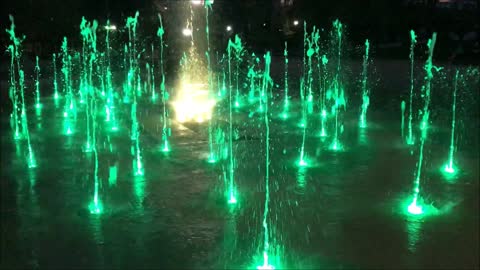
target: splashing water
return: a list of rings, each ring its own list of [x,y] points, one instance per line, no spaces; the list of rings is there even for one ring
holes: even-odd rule
[[[456,168],[454,166],[453,156],[455,148],[454,144],[455,138],[455,126],[456,100],[458,84],[459,71],[457,69],[456,71],[454,81],[453,99],[452,104],[452,115],[451,134],[449,152],[448,160],[446,165],[443,168],[444,173],[453,174],[456,172]]]
[[[165,86],[165,81],[164,64],[163,60],[164,44],[163,39],[164,31],[161,14],[158,14],[159,21],[160,25],[157,31],[157,35],[160,39],[160,61],[161,79],[160,90],[162,94],[163,114],[162,142],[162,147],[161,152],[170,152],[170,147],[168,139],[169,134],[168,133],[169,128],[168,123],[169,121],[167,111],[167,101],[169,97],[168,91]]]
[[[401,103],[401,137],[404,138],[404,122],[405,118],[404,120],[406,104],[404,100],[402,100]]]
[[[412,123],[413,115],[412,104],[413,100],[414,80],[414,51],[416,42],[416,37],[415,33],[412,29],[410,32],[411,41],[409,59],[410,57],[410,90],[409,103],[408,130],[408,134],[407,139],[406,141],[408,145],[412,145],[414,144],[414,140],[412,132]]]
[[[209,11],[212,7],[211,8],[212,3],[209,1],[205,1],[205,6],[204,4],[206,15],[206,26],[205,31],[207,42],[207,49],[206,53],[207,67],[208,89],[209,95],[212,95],[214,87],[213,86],[213,76],[212,72],[210,55],[211,55],[210,47],[209,24]],[[215,163],[216,159],[213,146],[213,116],[209,118],[208,125],[209,152],[209,156],[208,161],[210,163]]]
[[[107,98],[105,108],[107,117],[106,121],[110,123],[110,131],[118,131],[118,124],[116,119],[115,92],[113,85],[112,78],[111,66],[110,51],[110,33],[111,29],[109,20],[107,20],[107,28],[105,40],[106,48],[106,66],[105,77],[104,81],[106,82],[107,94]]]
[[[18,140],[22,138],[22,133],[20,132],[19,125],[20,120],[18,114],[19,109],[17,78],[16,80],[15,72],[16,68],[15,65],[20,54],[19,49],[22,40],[15,36],[14,27],[15,29],[14,21],[12,16],[10,16],[11,25],[10,29],[6,29],[6,31],[9,35],[12,42],[12,44],[8,46],[8,50],[11,54],[10,69],[10,77],[9,98],[11,99],[12,103],[13,110],[11,115],[12,127],[14,134],[14,139]]]
[[[308,165],[306,161],[305,160],[305,149],[306,131],[308,123],[308,117],[306,112],[307,110],[307,103],[303,103],[302,110],[303,114],[303,118],[304,118],[302,122],[303,126],[303,130],[302,143],[300,151],[299,166],[306,166]],[[307,87],[309,90],[309,96],[312,95],[312,83],[313,79],[312,72],[312,57],[314,53],[314,49],[312,48],[312,44],[313,42],[308,39],[307,40],[307,41],[309,48],[307,51],[308,63],[307,85]]]
[[[337,65],[336,72],[333,83],[333,98],[334,100],[333,111],[335,118],[335,128],[334,139],[329,148],[334,151],[340,151],[343,147],[339,140],[339,113],[339,109],[340,105],[343,105],[345,109],[345,100],[344,95],[343,88],[340,81],[341,61],[342,35],[343,37],[343,25],[338,19],[333,22],[334,34],[333,32],[334,41],[336,38],[337,48]]]
[[[52,55],[53,68],[54,72],[53,82],[54,92],[54,99],[58,99],[59,97],[58,89],[57,76],[56,58],[56,54],[54,52]]]
[[[369,89],[367,86],[367,81],[369,54],[369,43],[368,38],[365,42],[365,53],[363,61],[363,66],[362,93],[362,102],[360,118],[359,122],[359,126],[362,128],[366,128],[367,126],[366,114],[370,102],[369,93]]]
[[[408,212],[415,215],[423,214],[422,206],[417,204],[419,200],[421,171],[423,164],[423,158],[424,146],[427,136],[428,124],[426,124],[422,131],[420,140],[419,159],[417,166],[417,171],[413,185],[413,197],[412,201],[408,207]],[[434,67],[432,61],[433,53],[436,40],[436,33],[433,33],[432,38],[428,40],[429,55],[425,65],[426,75],[424,102],[423,115],[421,121],[424,123],[428,123],[430,111],[429,110],[431,87],[431,81],[433,77],[433,69],[437,67]]]
[[[65,120],[65,129],[64,133],[67,135],[71,135],[73,132],[72,122],[72,118],[76,118],[76,107],[74,104],[74,97],[72,87],[71,74],[72,62],[71,57],[68,53],[68,42],[65,36],[62,45],[62,66],[61,71],[64,76],[64,85],[63,90],[64,88],[65,103],[63,113]]]
[[[234,164],[233,141],[233,124],[232,109],[233,105],[232,92],[232,73],[231,66],[232,50],[237,52],[242,50],[240,38],[236,34],[234,43],[230,38],[229,40],[227,48],[228,63],[229,97],[229,174],[228,197],[228,204],[235,204],[237,201],[235,192],[234,169]],[[262,90],[263,94],[265,92]]]
[[[99,198],[99,194],[100,182],[98,174],[99,167],[98,156],[98,152],[96,140],[96,127],[97,123],[96,118],[97,111],[96,104],[96,97],[95,92],[93,92],[90,99],[91,104],[92,124],[92,143],[91,147],[94,155],[94,186],[93,199],[89,206],[90,214],[101,214],[103,211],[103,206]],[[87,94],[87,105],[89,101]]]
[[[326,128],[327,112],[326,108],[327,90],[327,76],[326,72],[327,72],[326,66],[328,63],[328,58],[324,54],[321,59],[321,63],[320,75],[319,79],[321,83],[320,101],[320,107],[321,127],[321,131],[320,136],[322,137],[327,137]]]
[[[269,230],[268,221],[269,205],[270,197],[269,180],[270,182],[269,175],[270,156],[269,149],[269,128],[268,105],[268,95],[266,95],[265,102],[265,113],[264,111],[265,127],[266,131],[265,132],[266,162],[265,183],[265,201],[263,219],[264,238],[263,247],[263,264],[258,266],[257,265],[257,269],[275,269],[269,262],[269,248],[270,244],[269,239]],[[265,70],[263,78],[262,89],[263,87],[265,91],[269,91],[266,89],[271,85],[270,71],[270,67],[271,61],[270,52],[267,52],[265,56]]]
[[[6,29],[12,43],[9,47],[9,50],[12,54],[12,62],[11,66],[12,70],[10,70],[11,78],[11,89],[14,92],[10,94],[16,95],[17,87],[20,93],[21,103],[21,119],[22,131],[23,135],[27,140],[28,150],[27,159],[27,163],[29,168],[33,168],[37,167],[37,165],[31,143],[29,130],[28,127],[28,121],[26,108],[24,94],[25,83],[24,72],[21,68],[21,53],[20,48],[24,38],[18,38],[15,34],[15,29],[14,18],[11,14],[9,17],[11,24],[10,29]],[[17,81],[15,75],[15,66],[19,76],[18,83],[18,88],[16,84]],[[14,111],[16,108],[16,100],[15,98]],[[17,138],[17,133],[15,135]],[[17,119],[14,120],[18,121]]]
[[[285,66],[284,85],[284,104],[283,108],[282,117],[283,119],[287,119],[288,117],[289,97],[288,90],[288,58],[287,41],[285,41],[284,55],[285,61]]]
[[[41,108],[40,97],[40,72],[39,59],[37,55],[36,57],[36,63],[34,71],[35,71],[35,107],[36,109],[40,109]]]

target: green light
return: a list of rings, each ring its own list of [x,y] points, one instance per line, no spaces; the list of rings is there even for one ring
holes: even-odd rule
[[[410,214],[417,215],[423,214],[423,211],[421,206],[417,205],[416,200],[413,200],[411,204],[409,205],[407,209]]]
[[[230,192],[228,203],[229,204],[236,204],[237,202],[237,200],[233,193],[234,193],[232,189]]]
[[[338,140],[334,139],[334,141],[330,144],[329,149],[333,151],[340,151],[344,149],[343,146]]]
[[[367,126],[365,118],[366,117],[362,114],[360,117],[359,126],[361,128],[366,128]]]
[[[16,140],[20,140],[22,137],[19,131],[17,129],[15,132],[14,139]]]
[[[163,146],[161,150],[163,152],[170,152],[171,150],[170,148],[167,140],[165,140],[163,144]]]
[[[450,174],[453,174],[457,171],[454,168],[452,164],[447,164],[446,166],[445,164],[443,171]]]
[[[363,70],[362,75],[363,73],[362,86],[362,98],[361,113],[359,123],[359,127],[361,128],[365,128],[367,127],[366,120],[366,115],[367,111],[370,101],[369,94],[369,90],[367,86],[368,63],[369,57],[369,43],[368,38],[365,42],[365,52],[363,62]]]
[[[237,101],[235,101],[235,105],[233,105],[237,108],[241,107],[240,106],[240,103]]]
[[[144,171],[142,163],[140,158],[138,156],[137,159],[133,161],[134,163],[134,175],[137,176],[142,176],[144,175]]]
[[[31,147],[29,147],[28,163],[28,167],[31,168],[36,168],[37,166],[37,164],[33,153],[31,149]]]
[[[324,118],[328,117],[327,116],[327,112],[324,108],[321,113],[321,117]]]
[[[308,164],[302,157],[298,163],[299,166],[304,167],[308,165]]]
[[[91,214],[93,214],[97,215],[102,213],[103,212],[103,208],[102,204],[98,198],[96,196],[93,201],[89,204],[89,207],[88,207]]]
[[[90,141],[87,141],[84,148],[84,152],[88,153],[93,151],[92,147],[90,143]]]
[[[212,152],[209,156],[208,161],[208,163],[212,164],[217,162],[217,159],[216,161],[215,157],[213,153]]]
[[[257,266],[257,269],[260,270],[271,270],[275,269],[274,266],[270,265],[268,261],[268,256],[267,252],[264,251],[263,254],[264,259],[263,261],[263,265],[261,265]]]
[[[326,137],[327,135],[324,127],[322,127],[320,135],[322,137]]]

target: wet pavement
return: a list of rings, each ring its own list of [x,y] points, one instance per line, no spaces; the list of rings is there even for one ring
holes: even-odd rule
[[[1,154],[2,230],[2,268],[126,268],[248,268],[260,264],[263,239],[262,223],[265,195],[265,125],[261,114],[249,112],[249,107],[234,112],[234,127],[237,131],[233,145],[236,159],[235,180],[239,202],[233,207],[226,204],[224,174],[228,164],[227,159],[208,164],[208,124],[181,124],[172,120],[171,153],[161,153],[161,105],[139,104],[140,139],[145,173],[143,177],[133,176],[130,134],[129,106],[120,103],[120,130],[114,133],[106,131],[103,114],[98,116],[100,130],[97,135],[99,158],[100,199],[105,210],[99,215],[90,214],[88,207],[93,198],[94,180],[94,155],[81,151],[86,139],[84,112],[80,110],[72,136],[63,135],[63,120],[61,106],[56,107],[51,99],[46,99],[40,117],[33,108],[28,113],[32,145],[38,165],[36,169],[29,169],[26,162],[26,141],[13,141],[6,114],[2,114]],[[279,268],[338,268],[342,269],[401,268],[448,268],[463,269],[479,267],[479,184],[478,132],[463,132],[455,156],[461,170],[455,179],[446,179],[439,169],[447,159],[449,136],[448,115],[432,125],[426,146],[421,197],[439,211],[418,218],[405,214],[405,201],[410,195],[418,154],[418,146],[406,146],[400,135],[400,115],[378,109],[369,111],[369,127],[363,130],[358,128],[355,112],[345,113],[345,127],[341,139],[345,147],[343,151],[333,152],[328,149],[332,137],[319,138],[319,118],[317,114],[310,115],[305,146],[309,166],[300,169],[296,164],[302,139],[302,129],[298,127],[299,113],[292,113],[286,122],[279,117],[281,109],[273,106],[270,127],[270,216],[272,263]],[[216,114],[214,132],[227,126],[225,110]],[[117,180],[111,178],[116,167]],[[223,145],[215,145],[215,149],[223,149]],[[471,125],[479,130],[475,120]]]

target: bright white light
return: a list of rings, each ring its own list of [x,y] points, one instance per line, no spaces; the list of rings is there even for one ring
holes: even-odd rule
[[[210,119],[212,115],[212,111],[215,104],[215,100],[209,98],[209,95],[206,84],[202,84],[182,83],[180,91],[176,99],[173,103],[175,109],[177,121],[182,122],[196,121],[200,123]]]
[[[190,29],[186,28],[182,30],[182,34],[185,36],[191,36],[192,34],[192,30]]]
[[[293,24],[296,26],[300,23],[299,22],[298,20],[294,20]]]
[[[232,28],[229,24],[226,28],[227,31],[231,31],[232,29]]]
[[[115,25],[106,25],[104,28],[107,30],[116,30],[117,29]]]
[[[169,8],[165,6],[164,9],[165,10],[167,10]]]
[[[202,4],[202,1],[200,0],[192,0],[191,2],[193,3],[191,4],[198,5]]]

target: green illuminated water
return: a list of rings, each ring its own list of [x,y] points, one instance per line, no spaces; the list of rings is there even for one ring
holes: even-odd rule
[[[41,108],[40,97],[40,72],[39,59],[37,55],[36,57],[36,63],[34,71],[35,73],[35,105],[36,109],[40,109]]]
[[[420,140],[419,159],[417,165],[417,170],[414,181],[413,185],[413,189],[412,200],[408,208],[408,212],[412,214],[418,215],[423,213],[422,206],[418,204],[420,196],[420,185],[421,173],[423,165],[423,161],[424,147],[427,136],[428,125],[430,112],[429,108],[430,102],[431,86],[431,82],[433,78],[433,69],[436,68],[433,64],[432,61],[435,43],[436,41],[436,33],[434,32],[431,39],[429,39],[427,44],[429,51],[428,58],[425,65],[426,76],[425,79],[424,107],[422,113],[422,123],[426,123],[425,127],[422,129],[421,134]]]
[[[365,42],[365,52],[363,60],[363,70],[362,75],[363,73],[362,86],[362,103],[359,124],[360,127],[363,128],[367,127],[367,124],[366,115],[369,104],[370,104],[369,89],[367,85],[368,72],[369,52],[369,43],[368,38]]]
[[[97,104],[95,91],[91,93],[90,101],[89,102],[88,95],[86,100],[87,104],[91,102],[92,130],[92,143],[91,147],[94,155],[94,184],[93,199],[89,207],[91,214],[101,214],[103,210],[103,206],[99,197],[100,180],[98,173],[99,167],[98,154],[96,134],[97,116],[96,118],[97,112]]]
[[[403,140],[404,137],[404,130],[405,114],[406,104],[404,100],[402,100],[401,103],[401,136]]]
[[[416,36],[414,31],[410,29],[410,35],[411,41],[409,59],[410,57],[410,93],[409,104],[408,129],[407,144],[412,145],[414,144],[414,140],[412,130],[412,123],[413,115],[412,104],[413,100],[414,80],[414,52],[416,41]]]
[[[163,120],[162,137],[162,147],[161,152],[170,152],[170,147],[168,139],[169,135],[169,127],[168,125],[169,121],[167,111],[167,103],[169,96],[168,92],[165,85],[164,60],[163,62],[164,47],[164,43],[163,39],[164,31],[163,25],[162,18],[160,14],[158,14],[159,21],[160,25],[157,31],[157,35],[160,40],[160,67],[161,77],[160,90],[162,95],[163,113],[162,122]]]
[[[285,119],[288,118],[289,97],[288,90],[288,58],[287,41],[285,41],[284,50],[285,67],[284,78],[284,103],[282,117],[283,118]]]
[[[303,128],[302,143],[300,150],[299,166],[305,166],[308,164],[305,160],[305,149],[306,131],[308,123],[307,108],[311,103],[312,91],[313,76],[312,75],[312,57],[315,52],[313,48],[314,41],[315,27],[312,33],[312,38],[311,40],[307,38],[308,49],[307,51],[308,63],[307,84],[307,88],[309,92],[309,97],[308,102],[304,102],[302,108],[302,119],[303,117],[302,124]]]
[[[54,99],[58,99],[59,97],[58,89],[57,74],[56,59],[56,55],[57,54],[53,53],[52,58],[54,75],[53,79],[54,95]]]
[[[258,266],[257,265],[257,269],[272,269],[274,268],[269,262],[270,243],[269,236],[269,224],[268,219],[270,196],[270,187],[269,189],[270,181],[269,177],[270,157],[270,132],[269,127],[268,104],[268,96],[267,94],[264,101],[265,107],[264,113],[265,127],[265,145],[266,149],[265,180],[265,201],[263,219],[262,226],[263,224],[263,232],[264,236],[263,247],[263,264]],[[263,78],[262,89],[263,87],[266,92],[271,83],[270,72],[270,67],[271,61],[270,52],[267,52],[265,56],[265,70]]]
[[[118,131],[118,124],[116,115],[117,115],[116,111],[115,100],[115,89],[113,85],[112,78],[111,65],[110,50],[111,52],[110,43],[110,22],[111,21],[107,20],[107,28],[105,40],[106,48],[106,62],[105,77],[104,81],[106,82],[107,96],[105,107],[106,113],[106,122],[111,122],[109,127],[111,131]]]
[[[73,91],[72,88],[72,81],[71,77],[72,61],[71,57],[68,52],[68,42],[65,36],[62,45],[62,66],[61,71],[63,75],[64,80],[63,87],[64,91],[65,103],[63,113],[65,120],[65,127],[64,134],[69,135],[73,133],[73,126],[72,122],[76,117],[76,109]]]
[[[155,85],[155,61],[154,63],[155,55],[154,45],[152,42],[151,47],[151,62],[149,71],[151,82],[150,80],[151,96],[152,102],[155,102],[157,98],[157,95]]]
[[[21,54],[20,48],[22,43],[25,38],[23,37],[17,37],[15,34],[15,30],[14,17],[10,15],[9,17],[11,24],[10,29],[6,29],[6,33],[7,32],[12,43],[8,47],[10,52],[12,56],[11,62],[11,66],[12,70],[10,70],[10,94],[17,96],[17,88],[20,93],[21,111],[20,115],[21,119],[20,118],[22,129],[22,134],[27,140],[28,153],[27,154],[27,164],[29,168],[33,168],[37,167],[37,165],[30,138],[30,133],[28,127],[28,122],[27,113],[24,94],[25,84],[25,77],[23,69],[21,67]],[[14,101],[14,112],[17,108],[17,101],[16,97],[11,99],[15,100]],[[15,138],[20,138],[17,127],[15,133]],[[16,118],[19,116],[15,114],[14,119],[15,122],[20,121]],[[18,86],[15,73],[15,69],[18,74]]]
[[[229,96],[229,173],[228,196],[228,204],[235,204],[237,201],[235,192],[234,169],[234,165],[233,138],[233,120],[232,109],[233,105],[232,90],[232,70],[231,65],[232,53],[232,49],[235,56],[235,58],[238,62],[238,56],[242,50],[241,39],[236,34],[234,42],[229,38],[227,49],[228,64]],[[263,94],[265,92],[262,90]]]
[[[22,40],[16,37],[14,32],[15,28],[13,16],[10,16],[11,25],[10,29],[6,29],[6,31],[9,35],[10,39],[13,43],[8,46],[8,51],[11,55],[9,79],[10,84],[9,87],[9,97],[12,102],[11,124],[14,134],[14,139],[17,140],[21,139],[23,135],[19,128],[19,124],[21,120],[18,115],[19,107],[18,92],[18,88],[15,70],[16,70],[16,66],[17,60],[19,56],[18,48],[20,45]]]
[[[454,143],[455,141],[455,127],[456,101],[458,84],[459,72],[460,71],[456,70],[454,81],[452,107],[452,117],[451,130],[450,143],[448,159],[447,164],[443,167],[444,172],[451,174],[455,173],[456,172],[456,168],[454,166],[454,159],[453,157],[455,149]]]
[[[335,125],[334,138],[329,148],[334,151],[340,151],[343,147],[339,139],[339,128],[340,130],[339,121],[339,109],[342,104],[345,109],[345,100],[344,96],[343,87],[340,80],[341,64],[341,51],[342,47],[343,25],[338,19],[333,22],[333,32],[332,36],[333,40],[332,43],[336,46],[337,62],[335,74],[333,81],[333,93],[330,93],[330,95],[333,99],[334,103],[332,107],[332,111],[334,115],[335,121]],[[332,92],[332,90],[328,91]]]
[[[211,10],[211,1],[205,1],[205,11],[206,25],[205,32],[207,43],[206,60],[207,58],[207,70],[208,88],[208,92],[209,96],[212,96],[214,91],[213,92],[214,87],[213,78],[210,55],[211,55],[210,46],[209,22],[209,10]],[[212,116],[208,119],[208,130],[209,150],[209,154],[208,163],[215,163],[216,161],[213,144],[213,124],[214,112],[212,112]]]

